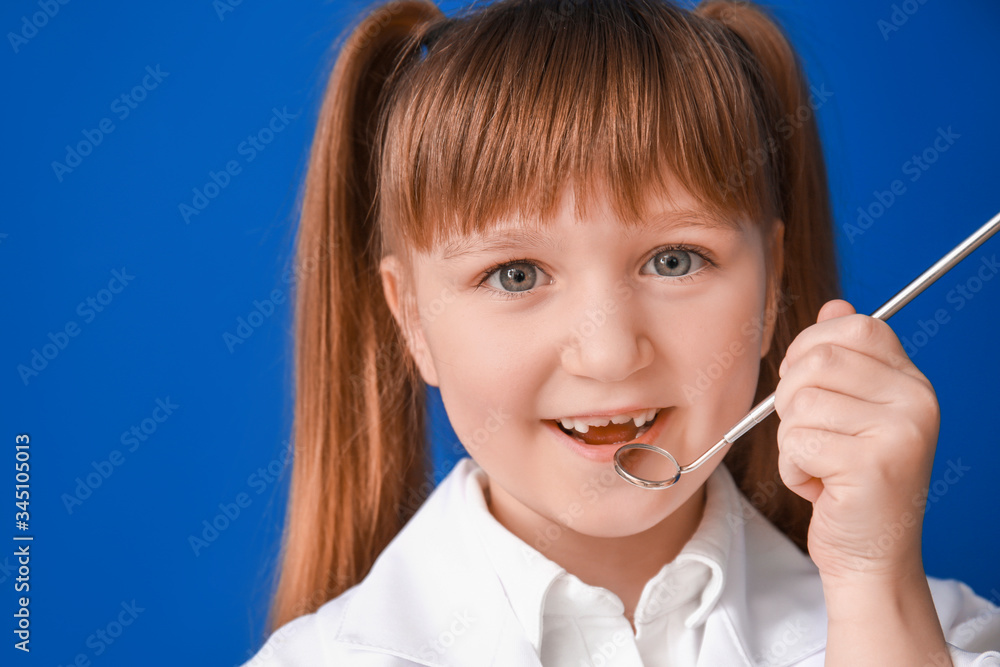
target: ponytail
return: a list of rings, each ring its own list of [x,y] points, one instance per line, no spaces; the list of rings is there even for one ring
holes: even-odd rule
[[[815,115],[803,69],[786,35],[773,19],[747,2],[712,1],[699,4],[695,13],[723,25],[748,55],[743,64],[758,87],[767,125],[762,130],[776,148],[773,152],[778,215],[784,223],[784,263],[779,281],[773,290],[766,316],[776,321],[769,353],[762,360],[755,404],[774,391],[779,380],[777,370],[789,345],[798,333],[815,322],[821,306],[840,295],[826,171]],[[779,420],[774,416],[743,437],[751,441],[735,445],[726,456],[726,463],[744,494],[772,522],[805,552],[812,505],[782,485],[778,471],[777,431]]]
[[[363,579],[376,558],[417,509],[413,499],[427,476],[424,390],[400,337],[383,294],[378,269],[382,250],[374,213],[379,149],[376,126],[393,73],[404,67],[419,48],[421,32],[443,16],[431,2],[390,2],[369,13],[349,34],[334,63],[318,118],[302,198],[297,241],[297,263],[309,262],[312,269],[300,273],[295,302],[295,388],[292,477],[275,590],[267,625],[271,632],[298,616],[309,613]]]

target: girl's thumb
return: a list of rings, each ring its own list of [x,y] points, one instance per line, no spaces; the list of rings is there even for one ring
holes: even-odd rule
[[[817,317],[817,323],[834,318],[857,313],[850,303],[842,299],[835,299],[825,303],[820,310]]]

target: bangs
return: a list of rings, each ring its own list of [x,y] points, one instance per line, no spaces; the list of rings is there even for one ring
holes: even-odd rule
[[[517,219],[541,229],[551,220],[564,188],[573,187],[576,217],[583,220],[600,192],[625,227],[633,228],[646,221],[648,197],[658,195],[669,201],[673,183],[681,184],[714,219],[763,223],[777,213],[776,184],[780,177],[774,140],[766,129],[776,127],[778,101],[767,95],[761,71],[742,40],[718,22],[661,2],[552,1],[501,2],[430,25],[422,35],[428,47],[421,50],[418,35],[393,77],[376,133],[381,140],[375,203],[384,248],[391,252],[397,244],[425,252],[446,240],[485,234],[504,219]]]

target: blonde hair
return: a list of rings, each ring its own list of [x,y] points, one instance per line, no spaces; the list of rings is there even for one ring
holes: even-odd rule
[[[716,211],[743,214],[765,229],[778,217],[785,225],[781,271],[768,259],[772,291],[768,315],[776,318],[772,345],[761,365],[756,401],[775,390],[778,364],[795,334],[814,322],[821,304],[837,295],[838,285],[824,161],[801,66],[781,27],[762,10],[747,3],[708,1],[689,11],[658,0],[503,0],[448,18],[431,2],[407,0],[374,7],[355,25],[337,55],[321,107],[304,186],[297,240],[298,257],[318,257],[316,268],[300,276],[295,301],[295,390],[292,479],[269,629],[275,629],[357,584],[429,493],[424,386],[386,302],[377,267],[385,254],[427,249],[441,239],[487,228],[504,214],[549,219],[561,187],[575,183],[579,214],[584,216],[594,178],[607,179],[614,209],[626,225],[639,220],[650,188],[666,188],[662,174],[671,173],[705,206]],[[782,485],[777,473],[776,417],[758,426],[725,459],[736,481],[770,521],[804,549],[811,506]]]

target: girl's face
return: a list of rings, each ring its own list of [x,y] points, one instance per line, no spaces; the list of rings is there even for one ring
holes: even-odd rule
[[[671,452],[681,464],[688,464],[712,445],[752,406],[760,363],[770,343],[773,319],[767,299],[765,263],[766,240],[753,224],[742,230],[732,221],[715,222],[686,191],[674,185],[671,200],[652,198],[647,227],[627,236],[603,196],[584,222],[573,218],[572,189],[566,189],[551,227],[533,236],[513,222],[484,236],[465,239],[457,255],[441,244],[432,252],[413,256],[413,276],[405,276],[392,255],[383,261],[382,272],[387,301],[406,332],[409,348],[426,383],[439,387],[450,422],[467,451],[489,476],[492,503],[502,505],[504,513],[545,529],[538,542],[565,528],[594,537],[621,537],[650,529],[690,501],[722,457],[722,453],[666,491],[641,490],[618,477],[611,457],[617,446],[573,446],[554,420],[659,407],[653,442]],[[403,290],[412,290],[417,313],[402,306]],[[498,240],[509,242],[503,249],[490,247]],[[775,239],[782,233],[781,222],[775,222]]]

